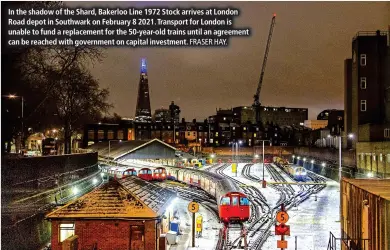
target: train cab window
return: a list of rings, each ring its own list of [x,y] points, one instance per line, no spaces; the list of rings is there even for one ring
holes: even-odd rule
[[[241,197],[240,200],[240,206],[250,205],[249,204],[249,200],[245,197]]]
[[[137,175],[137,172],[135,171],[133,171],[133,175]]]
[[[148,175],[149,174],[152,174],[152,171],[151,170],[147,170]]]
[[[230,205],[230,198],[228,197],[223,197],[221,200],[221,205]]]
[[[232,199],[232,204],[233,206],[237,206],[238,204],[238,197],[237,196],[233,196]]]

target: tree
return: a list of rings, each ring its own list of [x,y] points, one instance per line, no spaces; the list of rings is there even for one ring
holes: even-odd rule
[[[95,120],[99,118],[103,112],[107,112],[111,106],[107,101],[109,93],[108,89],[100,89],[99,84],[91,75],[88,71],[76,64],[73,64],[64,71],[64,75],[59,79],[56,80],[60,82],[53,84],[57,87],[52,90],[53,97],[56,98],[56,105],[58,116],[62,123],[64,128],[64,148],[65,154],[71,153],[71,136],[86,123],[91,121],[89,119]]]

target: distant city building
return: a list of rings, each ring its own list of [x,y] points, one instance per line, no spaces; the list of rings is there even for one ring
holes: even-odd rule
[[[309,119],[308,118],[308,109],[302,108],[297,108],[275,107],[270,107],[262,106],[260,109],[260,118],[262,123],[264,124],[271,123],[279,125],[277,126],[294,125],[303,125],[304,121]]]
[[[304,122],[304,126],[313,130],[324,128],[326,128],[328,124],[328,120],[305,120]]]
[[[138,122],[151,122],[152,117],[151,116],[150,96],[149,95],[148,77],[147,72],[147,63],[145,58],[141,58],[141,68],[139,85],[138,89],[138,93],[136,110],[135,121]]]
[[[174,104],[174,101],[172,101],[169,107],[170,115],[171,122],[173,122],[176,124],[179,123],[180,119],[180,114],[181,112],[180,107]],[[172,120],[173,118],[173,121]]]
[[[233,108],[233,121],[238,124],[243,124],[248,123],[255,124],[256,122],[256,114],[254,108],[251,106],[240,106],[242,107],[237,107]]]
[[[154,115],[154,121],[157,122],[167,122],[171,120],[170,110],[168,109],[160,108],[162,109],[156,109]]]
[[[328,109],[328,110],[321,111],[317,117],[317,120],[322,121],[327,121],[327,126],[330,130],[331,135],[340,135],[342,130],[343,132],[344,130],[344,110],[340,110],[332,109],[333,110]]]

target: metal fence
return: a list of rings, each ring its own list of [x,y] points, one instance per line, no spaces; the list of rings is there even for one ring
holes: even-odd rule
[[[369,246],[370,240],[368,239],[356,239],[350,238],[347,234],[343,233],[342,237],[338,238],[336,238],[330,231],[330,236],[327,250],[370,250]]]

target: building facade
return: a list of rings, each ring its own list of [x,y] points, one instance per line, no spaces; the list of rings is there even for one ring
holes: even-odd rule
[[[171,119],[170,111],[171,110],[162,108],[160,109],[156,109],[154,114],[153,117],[154,121],[157,122],[169,122]]]
[[[367,126],[373,126],[379,124],[383,124],[382,137],[375,140],[384,140],[386,125],[386,106],[387,101],[385,95],[387,86],[389,86],[388,71],[389,66],[388,53],[389,49],[387,43],[387,36],[386,32],[375,31],[377,32],[359,32],[354,38],[352,44],[352,66],[350,75],[345,78],[351,77],[351,90],[346,90],[351,92],[348,96],[352,99],[346,101],[351,103],[351,111],[346,112],[351,114],[347,119],[346,124],[352,127],[345,130],[355,134],[357,139],[352,144],[355,149],[357,142],[367,138],[364,131],[367,131]],[[365,124],[370,124],[362,128],[360,127]],[[375,132],[373,128],[368,130]]]
[[[279,126],[290,125],[303,125],[304,121],[309,119],[308,118],[308,109],[304,108],[297,108],[275,107],[267,107],[264,106],[260,107],[260,119],[263,125],[264,124],[271,123],[275,124]]]

